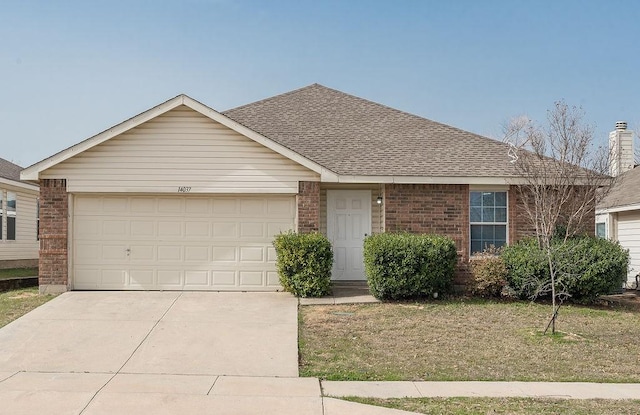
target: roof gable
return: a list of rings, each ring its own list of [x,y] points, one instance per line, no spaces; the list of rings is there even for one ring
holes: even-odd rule
[[[343,176],[403,176],[426,177],[514,177],[517,173],[509,161],[507,144],[468,132],[313,83],[313,85],[223,112],[228,117],[277,142]]]
[[[318,164],[306,158],[286,147],[265,137],[195,100],[182,94],[121,123],[33,165],[22,171],[21,176],[22,180],[38,180],[39,173],[94,147],[114,137],[118,136],[176,108],[183,105],[223,125],[290,159],[317,173],[325,175],[331,175],[331,173]]]

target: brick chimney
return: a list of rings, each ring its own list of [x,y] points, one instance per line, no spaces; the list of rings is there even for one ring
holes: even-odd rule
[[[627,129],[627,123],[623,121],[617,121],[615,130],[609,133],[610,165],[610,172],[611,176],[617,176],[634,168],[633,131]]]

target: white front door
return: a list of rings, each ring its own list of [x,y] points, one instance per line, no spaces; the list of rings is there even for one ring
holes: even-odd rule
[[[327,190],[327,235],[333,246],[334,260],[332,275],[332,280],[366,280],[363,261],[363,242],[365,237],[371,233],[371,190]]]

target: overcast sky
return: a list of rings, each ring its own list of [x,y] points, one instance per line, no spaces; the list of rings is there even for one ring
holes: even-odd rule
[[[541,122],[557,99],[582,107],[602,142],[617,120],[627,120],[632,128],[640,126],[640,2],[636,1],[426,0],[407,1],[341,0],[331,1],[161,0],[56,1],[0,0],[0,156],[26,167],[183,92],[219,111],[292,90],[315,82],[418,115],[490,137],[500,138],[504,122],[523,114]]]

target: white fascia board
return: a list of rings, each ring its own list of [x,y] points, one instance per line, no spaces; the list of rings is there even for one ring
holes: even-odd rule
[[[21,172],[21,180],[39,180],[39,173],[74,156],[83,152],[116,136],[124,133],[148,121],[173,109],[183,104],[185,95],[179,95],[171,99],[100,133],[68,148],[27,168]]]
[[[481,185],[496,185],[507,186],[511,184],[523,184],[522,180],[517,178],[497,177],[471,177],[449,176],[349,176],[342,175],[338,176],[338,183],[384,183],[407,184],[458,184]]]
[[[184,105],[217,122],[260,144],[305,167],[321,175],[325,172],[330,172],[329,170],[294,151],[252,130],[222,114],[203,104],[187,96],[184,96]]]
[[[633,205],[619,206],[609,208],[597,209],[596,210],[596,214],[603,214],[621,212],[637,210],[640,210],[640,204],[631,204]]]
[[[39,186],[31,184],[21,182],[13,180],[0,177],[0,184],[11,186],[18,188],[30,190],[37,192],[39,191]]]

